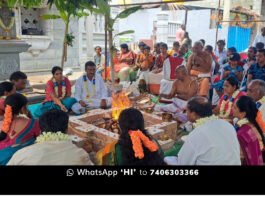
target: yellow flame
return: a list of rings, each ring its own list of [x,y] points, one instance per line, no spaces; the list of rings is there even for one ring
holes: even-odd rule
[[[120,93],[116,93],[112,94],[112,117],[114,120],[118,120],[120,114],[123,110],[128,108],[131,107],[131,103],[129,99],[125,93],[126,92],[118,92]]]

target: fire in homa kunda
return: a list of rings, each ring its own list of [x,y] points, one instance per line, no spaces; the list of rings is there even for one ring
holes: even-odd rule
[[[88,152],[96,152],[103,148],[108,144],[119,139],[120,131],[118,124],[118,119],[120,114],[124,109],[132,107],[132,103],[125,92],[121,91],[112,95],[112,108],[104,110],[105,109],[99,109],[89,110],[87,113],[80,116],[76,116],[70,117],[69,134],[71,134],[78,137],[79,141],[78,144],[84,148]],[[145,126],[151,136],[156,139],[161,146],[163,150],[167,150],[173,145],[177,138],[177,122],[173,121],[163,121],[161,117],[157,115],[149,113],[142,112],[145,122]]]

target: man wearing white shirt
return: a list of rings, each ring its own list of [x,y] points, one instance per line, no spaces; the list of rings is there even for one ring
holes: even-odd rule
[[[264,26],[261,30],[261,34],[256,36],[256,37],[253,42],[252,46],[255,47],[256,47],[256,44],[260,42],[263,43],[264,43],[265,46],[265,28]]]
[[[90,61],[89,61],[85,64],[85,68],[86,74],[82,76],[76,81],[75,86],[75,99],[79,102],[75,104],[72,107],[73,112],[77,114],[84,113],[87,107],[88,108],[101,108],[105,109],[111,105],[111,100],[108,96],[108,92],[103,80],[101,76],[97,74],[96,73],[96,66],[94,62]]]
[[[212,107],[206,98],[202,97],[194,97],[188,102],[187,107],[187,113],[189,121],[193,122],[196,127],[187,137],[184,144],[181,149],[177,157],[166,157],[165,162],[170,165],[241,165],[240,156],[240,148],[239,143],[237,137],[236,131],[232,125],[226,121],[218,118],[219,117],[212,116]]]
[[[227,51],[225,50],[225,46],[226,44],[224,40],[218,40],[217,43],[217,48],[215,52],[215,56],[218,58],[218,62],[221,66],[223,63],[227,58]]]
[[[103,53],[102,55],[102,48],[99,46],[95,47],[94,63],[96,64],[97,73],[99,74],[103,74],[102,73],[105,68],[105,57]]]

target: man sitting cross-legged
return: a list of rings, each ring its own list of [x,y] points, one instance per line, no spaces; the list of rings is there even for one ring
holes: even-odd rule
[[[160,97],[163,98],[169,99],[173,98],[173,104],[165,105],[158,105],[154,108],[158,111],[170,112],[175,114],[182,113],[186,106],[188,100],[196,95],[198,91],[198,85],[196,79],[195,79],[188,75],[188,74],[187,70],[185,66],[180,66],[176,68],[176,79],[173,84],[170,94],[166,95],[167,94],[161,94]]]
[[[101,76],[97,74],[96,73],[96,66],[94,62],[90,61],[89,61],[85,64],[85,68],[86,74],[82,76],[76,81],[75,88],[75,98],[78,102],[73,105],[72,107],[72,111],[77,114],[84,113],[85,113],[87,107],[88,108],[104,108],[102,109],[109,107],[111,104],[111,100],[108,96],[108,92],[103,80]]]

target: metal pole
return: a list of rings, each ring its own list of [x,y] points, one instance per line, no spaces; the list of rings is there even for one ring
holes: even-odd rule
[[[105,14],[105,81],[107,81],[107,68],[108,62],[107,55],[108,57],[107,51],[108,47],[107,49],[107,18]]]
[[[186,29],[187,24],[188,10],[186,8],[185,13],[185,29]],[[187,30],[185,30],[185,31],[186,31]]]
[[[217,49],[217,45],[218,33],[218,27],[220,23],[219,21],[220,9],[221,4],[221,0],[219,0],[218,5],[218,20],[216,24],[216,32],[215,45],[215,51]]]

